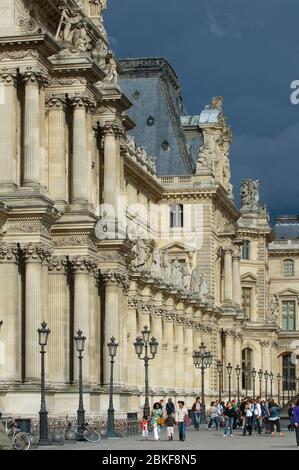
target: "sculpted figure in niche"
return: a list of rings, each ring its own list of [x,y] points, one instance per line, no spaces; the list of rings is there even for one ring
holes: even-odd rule
[[[172,264],[171,284],[176,287],[182,287],[182,272],[181,263],[179,262],[178,257],[176,257]]]
[[[270,304],[270,314],[268,318],[269,321],[272,322],[276,322],[278,318],[279,310],[279,305],[278,300],[276,295],[273,295]]]
[[[69,12],[65,9],[63,9],[62,12],[60,21],[56,34],[55,38],[58,39],[61,35],[61,31],[62,33],[62,39],[67,42],[72,42],[73,34],[74,30],[72,29],[75,24],[75,26],[77,25],[82,21],[82,17],[80,15],[74,16]]]
[[[91,46],[91,41],[87,34],[84,22],[80,22],[75,28],[73,32],[72,41],[72,42],[74,49],[80,51],[84,52],[90,50]]]
[[[106,82],[113,83],[117,83],[118,74],[117,71],[117,65],[116,61],[114,57],[114,53],[110,50],[107,55],[105,60],[106,64],[104,67],[104,70],[106,74],[106,76],[104,80]]]
[[[183,281],[183,286],[185,290],[189,290],[190,288],[190,284],[191,276],[189,262],[185,262],[182,269]]]
[[[167,249],[164,253],[163,260],[163,277],[162,275],[163,280],[166,284],[170,284],[171,282],[172,272],[171,265],[169,257],[169,252]]]
[[[107,48],[105,42],[102,40],[98,40],[95,47],[92,52],[91,55],[93,59],[96,63],[99,66],[104,68],[106,66]]]
[[[161,271],[160,260],[160,251],[158,246],[155,246],[153,250],[152,256],[151,273],[154,277],[155,277],[159,276]]]
[[[255,209],[259,207],[259,187],[260,183],[259,180],[254,181],[249,179],[246,180],[242,182],[240,193],[241,199],[241,208]]]
[[[201,273],[199,267],[196,267],[192,272],[191,276],[190,291],[193,296],[202,300],[208,293],[208,286],[207,282],[203,273]]]

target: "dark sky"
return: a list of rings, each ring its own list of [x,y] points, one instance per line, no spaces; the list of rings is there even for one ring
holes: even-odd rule
[[[298,155],[299,145],[299,105],[293,105],[290,100],[291,91],[290,84],[293,80],[299,80],[299,0],[109,0],[105,20],[111,44],[118,58],[133,57],[164,57],[168,59],[178,74],[182,85],[185,104],[189,114],[198,114],[214,95],[224,95],[224,110],[233,129],[233,143],[231,157],[233,182],[238,200],[240,181],[246,177],[261,179],[261,200],[266,203],[272,215],[299,213]]]

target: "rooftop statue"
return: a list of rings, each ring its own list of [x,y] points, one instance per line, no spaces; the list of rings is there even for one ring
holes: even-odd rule
[[[252,181],[254,180],[246,179],[248,180],[244,180],[241,186],[240,194],[241,198],[241,208],[244,209],[252,209],[256,210],[260,207],[259,200],[259,188],[260,184],[259,180]]]

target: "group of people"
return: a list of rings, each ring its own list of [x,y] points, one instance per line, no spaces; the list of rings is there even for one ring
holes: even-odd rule
[[[166,404],[164,404],[164,400],[154,403],[151,416],[143,416],[143,417],[140,423],[142,434],[142,439],[146,441],[149,437],[149,432],[152,431],[154,440],[159,440],[161,427],[165,426],[167,430],[167,439],[170,441],[174,439],[174,431],[176,424],[178,427],[180,441],[185,441],[186,437],[186,425],[190,424],[191,420],[188,416],[188,411],[185,405],[185,402],[181,400],[178,401],[176,406],[170,397]]]
[[[239,404],[233,399],[226,402],[217,400],[212,401],[207,412],[208,422],[206,426],[208,430],[214,429],[223,431],[223,437],[234,436],[234,430],[240,429],[243,436],[250,435],[254,432],[261,436],[263,432],[275,437],[275,431],[281,436],[285,435],[281,432],[280,417],[281,407],[273,398],[265,400],[260,397],[253,399],[249,397],[244,397]],[[150,417],[145,415],[141,421],[142,439],[148,439],[151,430],[156,441],[160,438],[160,431],[162,426],[167,427],[167,436],[168,440],[173,440],[175,426],[178,425],[179,435],[180,442],[186,440],[186,426],[191,424],[192,420],[189,417],[184,401],[180,400],[176,406],[170,397],[165,405],[163,399],[155,403]],[[290,421],[289,430],[296,432],[297,445],[299,446],[299,400],[289,408],[289,417]],[[200,397],[197,397],[192,407],[193,422],[195,430],[199,430],[201,424],[203,420],[204,405],[201,402]]]

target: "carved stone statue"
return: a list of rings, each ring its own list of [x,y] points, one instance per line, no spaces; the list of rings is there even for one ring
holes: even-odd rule
[[[241,198],[241,207],[247,209],[254,209],[254,210],[258,209],[260,205],[259,202],[259,187],[260,183],[259,180],[254,181],[249,179],[245,180],[244,180],[241,186],[240,194]]]
[[[172,264],[171,281],[171,283],[174,287],[181,288],[183,283],[182,272],[181,264],[178,259],[178,257],[176,257]]]
[[[211,108],[214,109],[222,110],[223,102],[223,97],[221,96],[215,96],[217,97],[213,97],[212,100]]]
[[[85,52],[91,49],[91,41],[88,35],[87,34],[84,22],[79,22],[75,27],[72,37],[72,43],[74,50]]]
[[[71,12],[69,12],[65,9],[63,9],[61,14],[60,23],[59,23],[55,38],[58,39],[62,34],[62,39],[68,42],[72,42],[73,35],[74,29],[73,31],[73,27],[76,27],[82,20],[82,19],[81,15],[73,16]]]
[[[134,257],[132,263],[132,267],[139,271],[141,271],[146,268],[146,264],[148,253],[148,249],[146,240],[141,237],[134,242],[131,250]]]
[[[160,251],[158,246],[155,246],[153,250],[152,256],[151,273],[152,276],[157,277],[159,276],[161,272],[160,259]]]
[[[190,288],[190,284],[191,276],[189,262],[185,262],[182,268],[183,284],[183,286],[185,290],[189,290]]]
[[[104,80],[106,82],[113,83],[117,83],[118,74],[117,71],[117,65],[116,61],[114,57],[114,54],[111,50],[107,55],[105,61],[106,61],[106,65],[104,66],[104,70],[106,74],[106,76]]]
[[[90,12],[91,16],[95,16],[97,15],[102,16],[103,12],[107,9],[107,0],[89,0],[91,5],[90,6]]]
[[[279,305],[278,300],[276,295],[273,295],[270,304],[270,313],[268,317],[268,321],[273,323],[277,321],[279,312]]]
[[[100,67],[105,67],[106,65],[107,49],[106,43],[102,40],[98,40],[95,46],[95,47],[91,53],[91,55],[96,64]]]
[[[193,296],[201,300],[204,300],[208,293],[208,285],[204,274],[200,271],[199,267],[196,267],[192,272],[191,276],[190,291]]]
[[[172,269],[169,257],[169,252],[167,249],[164,253],[163,260],[163,270],[162,277],[163,281],[167,284],[170,284],[172,279]]]
[[[208,285],[204,274],[202,274],[202,278],[199,291],[199,295],[201,299],[203,299],[207,296],[208,292]]]

